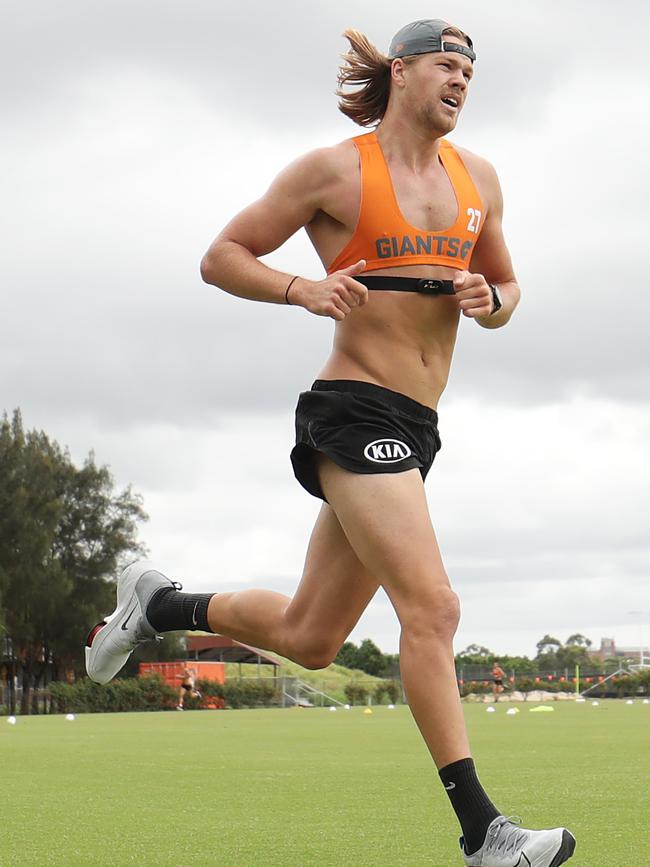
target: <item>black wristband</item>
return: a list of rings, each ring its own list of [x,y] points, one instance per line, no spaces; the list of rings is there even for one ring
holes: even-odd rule
[[[298,279],[297,275],[292,278],[285,291],[285,303],[288,305],[292,306],[290,300],[289,302],[288,294],[291,287],[296,279]]]

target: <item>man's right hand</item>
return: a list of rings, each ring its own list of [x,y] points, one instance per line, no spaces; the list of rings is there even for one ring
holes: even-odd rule
[[[292,305],[300,306],[317,315],[330,317],[341,322],[353,308],[364,305],[368,297],[368,291],[365,286],[353,278],[365,269],[366,260],[360,260],[353,265],[335,272],[321,281],[311,281],[299,276],[290,288],[287,301]]]

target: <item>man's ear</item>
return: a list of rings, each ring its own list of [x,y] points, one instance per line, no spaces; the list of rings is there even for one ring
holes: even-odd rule
[[[404,63],[402,58],[396,58],[392,61],[391,68],[391,79],[395,82],[397,86],[404,86],[404,72],[406,68],[406,64]]]

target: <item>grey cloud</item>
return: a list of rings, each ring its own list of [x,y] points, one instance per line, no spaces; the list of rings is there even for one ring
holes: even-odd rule
[[[422,4],[410,0],[401,6],[398,18],[393,9],[363,2],[317,4],[288,0],[271,8],[262,2],[216,3],[203,0],[181,6],[145,0],[136,3],[119,0],[106,5],[62,0],[54,6],[42,3],[13,8],[5,18],[0,97],[19,114],[33,112],[39,105],[57,103],[57,111],[66,111],[75,100],[79,81],[107,70],[142,69],[185,80],[204,102],[207,110],[232,112],[233,119],[254,117],[258,124],[278,128],[320,125],[325,113],[335,111],[333,95],[339,54],[347,47],[340,35],[348,25],[364,31],[382,51],[405,20],[422,16]],[[551,99],[589,44],[608,44],[610,16],[598,14],[599,3],[575,2],[563,10],[561,21],[548,14],[546,7],[509,1],[487,18],[468,2],[456,4],[455,17],[473,36],[479,49],[479,65],[468,123],[509,125],[533,123],[545,102]],[[590,43],[579,37],[588,28]]]
[[[3,406],[83,409],[116,426],[169,416],[170,412],[211,422],[225,407],[288,408],[316,374],[331,345],[332,323],[296,311],[242,302],[200,283],[197,266],[204,247],[233,211],[258,194],[276,169],[272,143],[286,143],[287,159],[306,147],[287,129],[279,140],[270,134],[274,126],[297,123],[313,138],[312,122],[338,135],[330,93],[343,26],[358,25],[378,44],[386,44],[396,26],[392,15],[367,4],[282,4],[272,16],[266,6],[198,3],[184,9],[155,3],[96,5],[68,2],[34,12],[30,5],[12,10],[2,62],[16,71],[0,77],[30,135],[18,123],[7,134],[13,149],[4,165],[13,208],[5,211],[3,283],[12,287],[0,350]],[[450,386],[456,397],[481,396],[490,382],[505,402],[555,401],[580,393],[646,402],[650,377],[646,330],[650,301],[635,263],[644,184],[618,140],[563,152],[561,132],[535,148],[530,165],[503,166],[517,221],[512,234],[525,299],[509,327],[490,334],[463,320]],[[520,111],[531,112],[523,127],[542,123],[541,108],[593,61],[598,45],[598,4],[574,4],[563,12],[561,26],[541,7],[509,3],[499,15],[484,16],[470,3],[458,5],[458,19],[485,50],[461,140],[472,141],[473,130],[505,160],[516,153],[504,126],[493,140],[489,131],[501,116],[508,126]],[[285,271],[316,276],[321,269],[303,237],[272,260]],[[570,207],[549,198],[540,210],[536,193],[545,186],[561,197],[567,163],[589,176],[584,190],[572,187]],[[240,159],[243,140],[249,168],[235,180],[229,154]],[[532,181],[530,210],[520,188],[522,173]],[[239,118],[258,134],[249,138],[234,135]],[[399,19],[421,15],[418,4],[406,4]],[[590,40],[576,40],[587,17],[593,32]],[[100,69],[116,75],[113,96],[109,78],[94,78]],[[202,116],[202,105],[210,103],[219,116]],[[617,217],[614,236],[602,226]],[[245,91],[260,101],[252,111]],[[540,167],[546,146],[554,151]],[[317,106],[318,122],[308,114]],[[548,136],[552,126],[538,126]]]

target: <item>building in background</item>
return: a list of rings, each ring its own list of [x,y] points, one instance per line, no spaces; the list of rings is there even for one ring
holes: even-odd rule
[[[641,664],[650,664],[650,647],[645,646],[639,647],[617,647],[615,639],[603,637],[601,640],[600,649],[588,651],[589,656],[594,659],[604,660],[615,658],[637,662]]]

